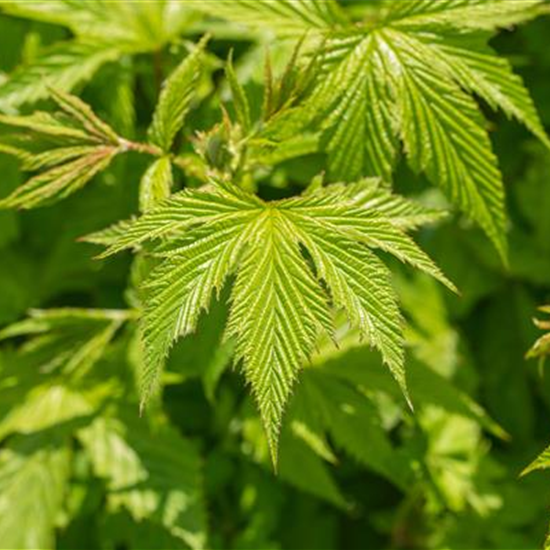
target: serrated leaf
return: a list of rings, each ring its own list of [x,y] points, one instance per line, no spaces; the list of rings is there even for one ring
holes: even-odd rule
[[[508,59],[498,56],[497,52],[487,44],[488,36],[484,33],[465,36],[459,34],[442,37],[432,37],[429,41],[429,45],[432,52],[439,56],[442,70],[447,72],[449,77],[454,79],[465,89],[484,99],[494,109],[501,109],[508,116],[514,118],[530,130],[541,142],[550,148],[550,141],[542,124],[533,101],[520,76],[513,72],[513,67]],[[419,35],[419,39],[426,43],[426,39]]]
[[[94,148],[92,153],[78,159],[53,168],[39,175],[33,177],[11,195],[0,202],[0,208],[31,208],[43,205],[53,199],[63,199],[81,188],[96,175],[108,167],[117,152],[110,147]]]
[[[506,236],[506,219],[502,178],[481,114],[473,101],[449,80],[442,80],[437,72],[421,66],[423,56],[428,54],[414,42],[399,36],[392,36],[385,44],[392,49],[393,39],[398,41],[394,52],[399,64],[399,97],[398,104],[403,122],[401,133],[407,155],[413,168],[419,171],[425,171],[432,182],[441,186],[455,203],[469,216],[479,223],[493,242],[503,258],[507,257]]]
[[[128,248],[135,248],[145,241],[164,238],[180,234],[197,223],[209,223],[215,221],[222,215],[229,215],[235,212],[238,217],[245,210],[252,207],[248,196],[221,196],[215,191],[215,187],[206,187],[199,193],[190,190],[181,192],[160,204],[145,216],[134,220],[124,221],[107,229],[82,238],[86,241],[109,246],[100,257],[107,257]]]
[[[399,216],[404,203],[387,208],[386,216],[366,207],[376,194],[371,182],[365,182],[366,197],[360,193],[359,205],[343,186],[336,185],[306,196],[267,203],[226,183],[207,191],[184,191],[128,226],[125,232],[113,232],[108,254],[140,243],[163,238],[155,253],[164,260],[153,272],[145,286],[145,309],[142,324],[146,361],[142,378],[144,401],[157,385],[164,360],[174,340],[194,330],[201,310],[207,308],[214,291],[220,292],[228,277],[236,272],[227,331],[236,340],[236,353],[258,405],[274,461],[277,453],[277,439],[284,409],[301,366],[311,355],[319,333],[332,331],[329,295],[336,307],[347,311],[351,323],[380,351],[404,391],[402,322],[388,270],[370,249],[382,249],[452,286],[431,261],[400,228],[403,218],[392,224],[392,208]],[[387,190],[379,190],[381,201],[390,204]]]
[[[205,41],[204,39],[195,48],[180,64],[172,73],[168,79],[164,82],[149,131],[149,140],[166,152],[168,152],[176,135],[183,126],[186,115],[190,108],[200,77],[203,65],[202,60]]]
[[[388,21],[401,26],[446,26],[458,28],[494,30],[500,27],[508,27],[532,18],[537,15],[537,8],[541,6],[544,0],[401,0],[397,2],[390,2],[387,17]]]
[[[30,208],[42,205],[50,201],[66,197],[81,188],[100,172],[106,169],[116,155],[126,150],[126,143],[105,123],[95,115],[89,106],[75,96],[56,90],[50,90],[51,95],[61,111],[57,113],[37,112],[28,116],[16,116],[0,115],[0,125],[7,127],[0,149],[22,161],[22,169],[30,171],[38,171],[38,173],[4,199],[0,200],[0,208]]]
[[[231,50],[229,58],[226,64],[226,77],[230,87],[232,95],[235,112],[237,120],[242,127],[245,134],[250,130],[251,124],[250,106],[245,91],[239,82],[233,66],[233,53]]]
[[[522,471],[521,476],[526,475],[534,471],[538,470],[542,470],[550,468],[550,447],[548,447],[526,468]]]
[[[255,26],[273,28],[283,34],[291,33],[298,34],[313,28],[321,29],[331,25],[345,21],[345,16],[338,4],[332,0],[301,0],[297,2],[293,0],[264,0],[260,2],[253,0],[228,0],[216,3],[203,2],[199,0],[190,0],[189,5],[194,9],[237,22]]]
[[[411,480],[413,472],[406,458],[400,455],[391,442],[382,424],[380,416],[373,403],[355,387],[332,375],[329,371],[320,369],[310,369],[305,373],[303,382],[296,396],[297,401],[304,401],[301,406],[309,411],[310,415],[317,419],[323,431],[329,434],[335,446],[343,450],[360,463],[378,473],[382,474],[399,487],[405,488]]]
[[[169,157],[161,157],[152,163],[142,177],[140,184],[140,190],[139,203],[141,212],[146,212],[165,199],[169,197],[173,183],[173,177],[171,161]]]
[[[413,230],[425,225],[431,224],[443,219],[448,216],[448,212],[427,207],[419,202],[393,193],[381,178],[368,178],[356,183],[343,184],[340,186],[343,194],[353,200],[358,207],[376,212],[377,216],[388,221],[404,230]]]
[[[502,179],[485,126],[485,121],[470,94],[478,94],[492,106],[500,108],[524,124],[545,143],[549,142],[527,91],[506,60],[499,59],[486,44],[490,32],[536,15],[540,0],[517,1],[513,0],[406,0],[382,5],[379,22],[371,28],[327,21],[321,26],[311,22],[308,30],[321,41],[321,65],[314,90],[291,119],[302,131],[312,126],[323,130],[321,146],[328,154],[329,175],[335,180],[355,180],[361,175],[382,175],[388,180],[395,166],[402,142],[412,167],[427,174],[432,183],[442,186],[452,200],[484,229],[504,259],[506,255],[506,222]],[[262,26],[277,29],[277,24],[258,8],[256,14]],[[243,14],[243,23],[257,24],[252,16]]]
[[[432,182],[443,187],[451,199],[482,226],[502,255],[506,255],[505,232],[504,194],[501,176],[479,110],[471,98],[435,63],[429,66],[426,60],[430,58],[430,48],[404,33],[385,30],[372,35],[333,47],[346,48],[348,53],[314,100],[329,105],[341,102],[332,119],[326,121],[328,136],[329,165],[336,176],[347,176],[348,172],[353,175],[374,169],[386,173],[390,172],[396,159],[397,135],[402,140],[410,163],[417,171],[425,171]],[[334,93],[341,81],[355,87],[359,94],[350,104]],[[367,98],[378,101],[377,107],[365,108]],[[346,130],[344,126],[349,120],[361,126]],[[340,83],[341,94],[350,94],[354,88],[348,87],[344,90]],[[367,58],[374,60],[366,69],[362,68]],[[342,123],[338,114],[347,111],[347,116]],[[379,113],[375,119],[371,113],[365,118],[366,111]]]

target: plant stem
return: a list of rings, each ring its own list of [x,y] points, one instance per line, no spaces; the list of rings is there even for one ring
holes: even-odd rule
[[[139,153],[148,154],[154,156],[161,156],[165,153],[157,146],[145,143],[131,141],[124,138],[119,138],[119,146],[125,151],[135,151]]]

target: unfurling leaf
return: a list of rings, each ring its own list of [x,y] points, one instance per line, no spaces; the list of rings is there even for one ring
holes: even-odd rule
[[[546,331],[544,335],[540,337],[526,354],[526,358],[530,359],[537,358],[540,360],[540,365],[543,366],[545,360],[550,354],[550,320],[541,320],[535,319],[534,322],[538,329]],[[544,313],[550,313],[550,306],[544,306],[539,309]]]
[[[203,66],[202,60],[204,47],[206,40],[203,40],[181,63],[164,83],[149,131],[150,142],[159,147],[165,152],[169,151],[176,135],[183,126],[185,117],[190,108],[201,74]]]
[[[161,157],[152,163],[143,176],[140,185],[140,195],[139,199],[141,212],[147,212],[164,199],[169,198],[173,182],[173,178],[171,161],[169,157]]]

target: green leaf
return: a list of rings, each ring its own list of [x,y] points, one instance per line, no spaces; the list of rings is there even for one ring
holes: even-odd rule
[[[188,23],[190,10],[180,2],[169,1],[155,2],[137,2],[93,0],[82,2],[75,0],[36,1],[23,3],[16,0],[3,0],[0,6],[0,10],[11,15],[66,26],[79,38],[97,44],[112,44],[121,52],[135,53],[159,50],[170,40],[176,36]]]
[[[402,141],[411,166],[417,171],[426,173],[433,183],[442,187],[450,198],[468,215],[483,227],[503,257],[506,256],[506,224],[502,178],[478,107],[451,76],[448,65],[442,66],[427,39],[419,40],[412,34],[385,29],[365,36],[334,41],[327,46],[327,56],[340,51],[341,61],[331,68],[328,79],[314,95],[310,109],[316,107],[329,115],[323,124],[326,129],[330,165],[334,177],[346,177],[352,179],[361,173],[376,171],[389,175],[396,160],[398,138]]]
[[[80,432],[79,436],[89,455],[96,475],[106,480],[108,505],[111,511],[117,511],[121,508],[127,509],[137,523],[146,520],[164,527],[171,535],[179,539],[192,549],[204,549],[206,542],[206,519],[202,492],[200,462],[196,449],[175,431],[166,426],[152,431],[145,418],[140,419],[128,412],[118,417],[100,417],[91,425]]]
[[[404,230],[413,230],[423,226],[431,224],[447,217],[449,212],[427,207],[418,202],[393,193],[380,178],[369,178],[356,183],[341,184],[338,189],[360,208],[376,212],[379,217],[388,221]],[[332,184],[331,188],[336,189],[336,184]]]
[[[207,40],[202,40],[194,49],[180,64],[164,83],[153,117],[149,132],[149,138],[152,143],[158,146],[168,153],[176,135],[183,126],[185,117],[191,106],[201,74],[203,63],[203,49]]]
[[[51,90],[50,93],[61,111],[53,115],[46,112],[38,112],[28,116],[14,116],[0,115],[0,125],[8,128],[8,133],[1,138],[0,149],[20,159],[24,170],[39,172],[1,201],[0,208],[33,208],[54,200],[66,197],[86,185],[94,176],[107,168],[115,156],[127,149],[127,142],[118,137],[112,129],[95,115],[89,106],[76,97],[59,91]]]
[[[402,26],[420,27],[425,26],[442,26],[463,29],[475,29],[494,30],[500,27],[508,27],[535,17],[538,13],[537,8],[543,4],[544,0],[403,0],[399,2],[389,3],[390,7],[387,16],[387,21]]]
[[[321,424],[323,431],[327,432],[336,446],[342,449],[359,462],[372,470],[385,476],[399,487],[404,488],[412,481],[413,473],[408,461],[392,444],[382,424],[382,420],[374,404],[356,388],[330,373],[330,371],[319,369],[311,369],[305,372],[303,381],[295,399],[302,401],[301,407],[309,412]]]
[[[399,64],[398,75],[400,82],[396,83],[401,100],[397,103],[403,118],[402,137],[411,166],[418,171],[425,171],[432,182],[440,185],[451,199],[468,215],[479,223],[493,242],[503,258],[507,257],[506,236],[506,219],[502,178],[479,109],[471,99],[449,80],[443,80],[438,72],[429,70],[427,66],[416,69],[421,63],[426,65],[424,56],[429,54],[429,50],[425,50],[416,42],[397,35],[393,35],[384,43],[393,50]]]
[[[281,458],[278,473],[281,479],[291,484],[299,489],[316,497],[321,498],[343,510],[349,509],[348,503],[342,494],[325,463],[309,448],[303,440],[291,436],[283,431],[281,438]]]
[[[540,0],[517,1],[513,0],[406,0],[383,5],[377,25],[352,25],[342,21],[324,20],[322,25],[311,20],[307,26],[310,34],[321,42],[320,54],[321,64],[313,91],[291,117],[297,133],[313,127],[323,131],[321,146],[328,154],[329,176],[334,180],[354,181],[362,175],[379,175],[389,179],[395,167],[402,143],[412,168],[427,175],[431,182],[442,187],[458,207],[483,228],[503,258],[506,259],[506,223],[504,192],[502,179],[486,128],[486,122],[471,95],[475,94],[524,124],[545,143],[550,144],[532,102],[520,78],[513,73],[509,62],[496,56],[488,46],[489,32],[536,15]],[[253,8],[247,3],[247,12],[219,13],[233,20],[241,17],[242,22],[277,29],[279,24],[260,6]]]
[[[541,361],[541,366],[550,353],[550,321],[546,320],[541,320],[535,319],[533,323],[540,329],[547,332],[539,338],[533,345],[526,354],[526,358],[530,359],[537,358]],[[550,313],[550,306],[542,306],[539,311],[546,313]]]
[[[302,0],[298,2],[291,0],[263,0],[259,2],[252,0],[227,0],[218,3],[204,2],[200,0],[192,0],[188,4],[194,9],[208,13],[214,16],[228,19],[236,22],[254,26],[271,28],[283,34],[295,34],[302,33],[312,28],[317,29],[323,29],[345,20],[345,16],[334,0]]]
[[[471,398],[443,377],[418,361],[409,361],[407,368],[407,382],[411,399],[416,409],[432,405],[453,414],[473,420],[481,425],[489,432],[502,439],[507,439],[507,434],[487,413],[484,409]],[[396,398],[397,393],[388,374],[384,372],[382,368],[369,350],[365,347],[355,345],[331,355],[324,355],[315,358],[315,364],[328,371],[334,376],[353,383],[358,386],[378,391]]]
[[[550,447],[548,447],[526,468],[522,471],[521,476],[526,475],[534,471],[539,470],[544,470],[550,468]]]
[[[112,45],[105,45],[89,42],[67,42],[55,44],[47,49],[36,61],[28,65],[22,65],[14,71],[0,88],[0,111],[9,112],[25,104],[32,103],[50,96],[50,87],[55,86],[55,88],[66,92],[70,91],[78,85],[91,79],[101,66],[118,58],[120,54],[116,47]]]
[[[233,65],[233,51],[231,51],[229,58],[226,64],[226,77],[232,93],[233,101],[237,120],[242,127],[245,134],[251,129],[250,107],[246,93],[237,78]]]
[[[90,416],[96,411],[89,394],[71,389],[63,384],[47,384],[38,385],[11,406],[6,416],[0,419],[0,439],[4,439],[8,435],[15,433],[30,434],[55,427],[56,425]]]
[[[100,358],[118,330],[132,315],[131,311],[115,310],[91,310],[71,308],[45,310],[31,310],[29,318],[9,326],[0,331],[0,341],[9,338],[25,336],[30,338],[21,348],[21,352],[32,358],[38,368],[50,371],[60,367],[66,375],[77,373],[81,375],[89,370]]]
[[[428,41],[419,34],[419,39],[425,43],[429,42],[430,50],[439,57],[441,69],[447,72],[448,76],[455,79],[464,89],[482,98],[494,109],[502,109],[505,114],[515,119],[527,127],[546,147],[550,147],[550,141],[542,124],[533,101],[520,76],[515,74],[511,63],[505,58],[499,56],[487,43],[488,36],[484,33],[465,36],[459,34],[442,37],[433,37]]]
[[[70,452],[67,446],[53,444],[40,438],[20,438],[12,441],[0,451],[0,538],[2,547],[33,550],[38,548],[47,550],[55,548],[55,530],[58,517],[64,503],[66,486],[68,481]]]
[[[139,203],[141,212],[147,212],[160,202],[169,197],[173,183],[173,178],[172,167],[170,158],[165,156],[158,159],[151,164],[143,176],[140,183],[140,192]]]
[[[143,403],[157,385],[164,360],[174,340],[195,330],[200,311],[208,307],[214,291],[220,292],[229,276],[236,272],[227,331],[236,340],[236,354],[259,408],[274,461],[277,453],[277,439],[284,409],[301,366],[309,359],[320,333],[333,331],[329,295],[336,307],[346,311],[350,321],[378,349],[404,391],[402,320],[390,279],[390,272],[371,250],[381,249],[433,276],[453,288],[433,263],[402,230],[404,203],[392,203],[386,190],[379,190],[381,201],[391,206],[381,214],[367,205],[375,199],[376,187],[367,180],[357,205],[344,186],[338,185],[301,197],[272,202],[265,202],[226,183],[207,191],[184,191],[134,222],[105,235],[91,238],[111,244],[106,254],[164,237],[154,253],[164,260],[152,273],[145,287],[145,311],[141,322],[146,361],[143,376]],[[392,223],[392,211],[398,214],[396,223]]]

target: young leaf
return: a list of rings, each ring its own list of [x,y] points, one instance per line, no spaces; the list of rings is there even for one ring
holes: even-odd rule
[[[550,321],[546,320],[541,320],[535,319],[535,324],[539,329],[547,331],[544,335],[539,338],[527,353],[526,356],[528,359],[539,358],[541,366],[549,355],[550,357]],[[539,311],[546,313],[550,313],[550,306],[542,306]]]
[[[232,93],[233,101],[237,120],[242,127],[245,134],[249,131],[251,126],[250,107],[245,91],[239,82],[233,66],[233,53],[231,50],[226,66],[226,77]]]
[[[164,83],[149,131],[150,142],[160,147],[163,151],[168,152],[176,135],[183,126],[185,117],[190,108],[201,74],[203,63],[203,51],[206,41],[202,40],[195,48],[181,63]]]
[[[19,158],[22,162],[22,169],[39,172],[10,195],[0,201],[0,208],[30,208],[42,205],[52,200],[66,197],[81,188],[97,174],[108,167],[113,157],[127,149],[127,142],[118,137],[116,133],[93,113],[89,106],[75,96],[52,90],[50,94],[62,112],[53,115],[45,112],[38,112],[28,116],[12,116],[0,115],[0,125],[8,128],[11,132],[1,138],[0,149]]]
[[[141,212],[147,212],[160,202],[169,197],[173,183],[172,167],[170,158],[165,156],[158,159],[151,164],[143,176],[140,183],[140,192],[139,203]]]
[[[142,379],[144,400],[156,388],[164,360],[174,340],[194,330],[201,310],[207,308],[213,292],[220,291],[230,274],[237,273],[232,293],[228,333],[236,339],[236,358],[242,360],[243,370],[258,405],[274,461],[277,453],[277,439],[284,409],[300,368],[310,357],[320,332],[332,332],[329,296],[337,307],[346,311],[350,320],[379,351],[404,391],[402,320],[390,281],[390,272],[371,250],[382,249],[426,272],[453,288],[433,263],[400,228],[400,222],[392,223],[391,210],[385,215],[355,203],[344,186],[336,185],[306,196],[267,203],[226,183],[219,183],[213,191],[184,191],[129,225],[125,233],[113,232],[110,239],[100,238],[110,244],[109,253],[164,237],[156,252],[164,261],[153,272],[145,286],[145,311],[141,322],[146,361]],[[373,181],[362,184],[372,194]]]
[[[533,472],[533,471],[542,470],[550,468],[550,447],[548,447],[526,468],[522,471],[521,476],[526,475]]]

